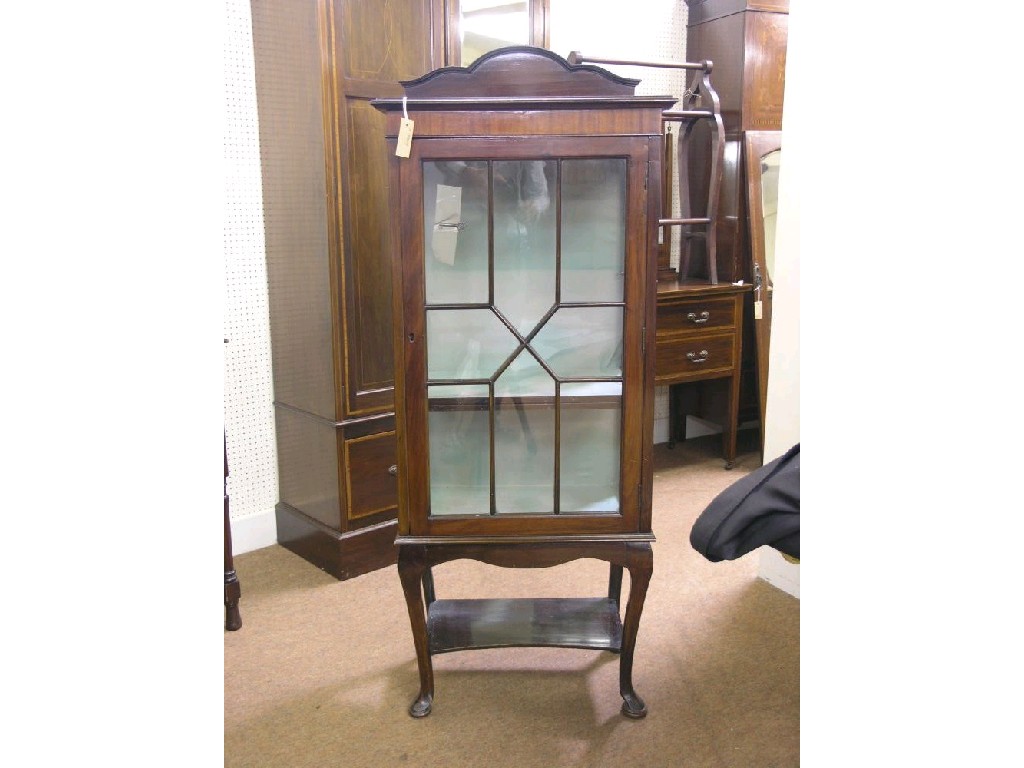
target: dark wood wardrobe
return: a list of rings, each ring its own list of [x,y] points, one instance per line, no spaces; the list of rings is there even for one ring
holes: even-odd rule
[[[276,522],[279,543],[341,580],[394,563],[397,505],[390,272],[387,267],[387,162],[382,115],[368,104],[370,99],[402,93],[396,81],[416,77],[441,65],[444,59],[444,0],[253,0],[252,6],[268,286],[279,482]]]

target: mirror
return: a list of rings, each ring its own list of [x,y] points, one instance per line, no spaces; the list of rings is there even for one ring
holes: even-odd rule
[[[763,228],[764,259],[766,268],[765,277],[770,283],[774,270],[775,236],[778,205],[778,183],[781,149],[772,151],[761,158],[761,213]]]
[[[775,235],[778,204],[778,182],[781,163],[781,131],[747,131],[744,137],[745,166],[747,181],[747,216],[749,231],[754,308],[754,340],[757,371],[760,429],[762,451],[764,444],[772,304]]]
[[[511,2],[507,0],[461,0],[460,38],[463,66],[467,66],[480,56],[490,51],[512,45],[524,45],[529,43],[529,11],[527,1]]]
[[[549,48],[549,36],[547,28],[548,11],[550,0],[448,0],[448,54],[449,64],[455,66],[468,66],[483,54],[504,47],[516,45],[528,45],[545,48]]]

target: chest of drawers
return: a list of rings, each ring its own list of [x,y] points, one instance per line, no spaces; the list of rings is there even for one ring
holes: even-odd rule
[[[682,432],[685,416],[680,407],[680,384],[726,378],[726,410],[723,428],[723,452],[727,469],[735,462],[742,346],[743,299],[752,286],[726,284],[710,285],[704,282],[683,280],[660,283],[657,294],[655,384],[661,386],[670,385],[670,443]]]

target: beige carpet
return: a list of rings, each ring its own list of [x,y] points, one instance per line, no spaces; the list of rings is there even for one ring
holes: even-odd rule
[[[432,714],[418,721],[406,713],[419,688],[415,654],[399,578],[393,566],[342,583],[277,545],[238,556],[235,563],[242,590],[242,630],[225,633],[225,766],[375,768],[410,765],[545,768],[628,765],[657,767],[790,768],[799,765],[799,601],[757,578],[757,552],[731,562],[709,563],[687,541],[692,522],[714,495],[759,464],[751,433],[743,431],[736,468],[725,472],[718,438],[710,437],[655,448],[654,515],[654,570],[635,648],[634,685],[650,710],[646,719],[631,721],[619,713],[618,656],[605,652],[572,649],[526,648],[467,651],[434,656],[435,696]],[[460,560],[434,569],[438,597],[599,596],[607,590],[607,563],[583,560],[548,569],[506,569]]]

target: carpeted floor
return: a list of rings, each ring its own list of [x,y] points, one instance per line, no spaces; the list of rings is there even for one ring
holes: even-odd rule
[[[688,537],[694,519],[717,493],[759,464],[750,432],[743,431],[736,468],[725,472],[716,436],[690,440],[672,449],[655,446],[654,517],[654,571],[640,625],[632,679],[650,712],[644,720],[629,720],[619,713],[618,657],[607,652],[544,648],[491,649],[436,655],[433,713],[419,721],[406,711],[419,688],[415,654],[399,577],[394,566],[341,583],[278,545],[237,556],[234,561],[242,589],[242,630],[225,633],[225,766],[280,768],[384,768],[406,766],[552,768],[629,765],[657,768],[792,768],[799,765],[799,601],[757,578],[757,552],[731,562],[709,563],[690,547]],[[607,563],[583,560],[547,569],[503,569],[463,559],[434,569],[438,597],[599,596],[607,590]]]

